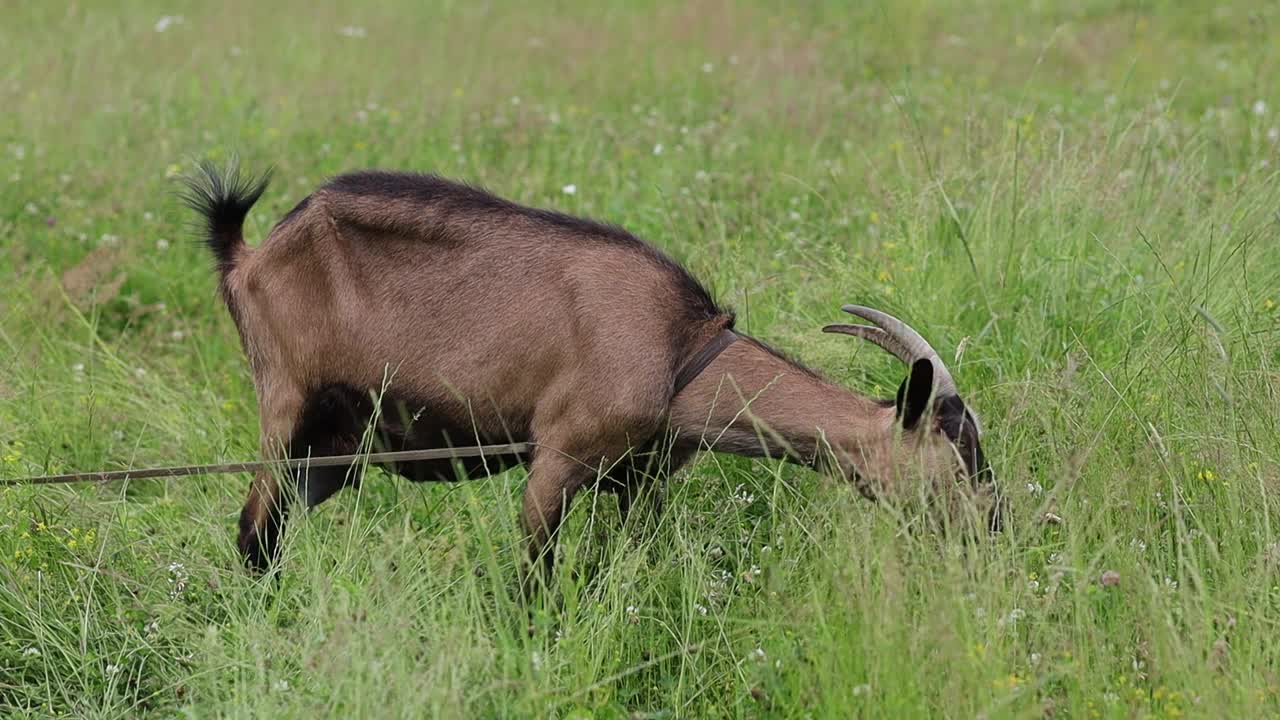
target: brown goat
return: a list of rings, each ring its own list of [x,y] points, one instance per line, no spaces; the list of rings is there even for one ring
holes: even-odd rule
[[[554,535],[576,491],[592,483],[617,493],[624,517],[649,470],[672,471],[702,448],[744,455],[782,457],[849,479],[868,497],[881,497],[921,485],[972,488],[971,496],[992,498],[990,471],[980,448],[979,431],[940,358],[919,335],[898,320],[868,308],[844,306],[875,325],[832,325],[823,329],[870,339],[912,367],[895,400],[872,400],[835,385],[733,328],[734,320],[686,270],[655,248],[617,227],[514,204],[479,189],[428,175],[372,171],[341,175],[329,181],[291,210],[256,250],[243,243],[242,222],[267,185],[267,176],[252,183],[206,164],[188,183],[186,199],[203,217],[221,278],[220,290],[238,329],[256,383],[263,455],[299,457],[354,453],[372,417],[389,450],[505,442],[535,442],[530,459],[513,456],[402,463],[389,469],[413,480],[446,480],[529,462],[521,522],[530,539],[530,556],[551,564]],[[248,565],[262,570],[275,559],[290,494],[265,472],[256,475],[241,515],[239,547]],[[319,468],[294,476],[299,496],[311,507],[338,491],[354,474],[347,468]],[[994,528],[1000,518],[993,501],[989,518]]]

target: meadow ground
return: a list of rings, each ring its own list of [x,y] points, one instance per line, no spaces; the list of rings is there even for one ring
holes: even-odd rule
[[[729,3],[389,3],[357,9],[302,2],[205,4],[135,0],[120,3],[10,3],[0,35],[0,475],[241,459],[256,453],[255,402],[237,338],[173,184],[194,158],[239,154],[250,168],[277,167],[277,180],[248,220],[251,243],[327,174],[368,166],[429,170],[482,183],[516,200],[619,222],[685,261],[740,317],[740,326],[851,386],[887,395],[904,371],[876,348],[817,332],[848,301],[883,307],[928,331],[987,424],[985,446],[1013,506],[1010,531],[978,545],[903,530],[901,517],[805,470],[709,454],[669,483],[663,524],[652,534],[624,533],[611,500],[583,494],[563,538],[557,613],[537,612],[535,635],[514,593],[520,472],[460,485],[413,486],[378,474],[291,524],[281,576],[265,583],[241,571],[232,537],[247,478],[218,476],[95,487],[8,488],[0,492],[0,714],[6,718],[233,717],[1255,717],[1280,713],[1280,501],[1280,182],[1280,11],[1274,3],[1075,2]]]

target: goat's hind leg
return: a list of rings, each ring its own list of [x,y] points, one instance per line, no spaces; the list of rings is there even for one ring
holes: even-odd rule
[[[291,457],[301,459],[354,454],[359,451],[361,435],[366,431],[371,415],[369,404],[356,392],[342,388],[330,387],[314,393],[308,397],[302,419],[290,442],[289,451]],[[346,486],[359,484],[359,466],[353,465],[306,468],[294,473],[294,479],[300,497],[308,508],[316,506]]]
[[[292,489],[285,490],[280,481],[288,472],[278,468],[256,471],[239,519],[238,547],[246,566],[257,571],[267,571],[277,558]],[[302,416],[304,394],[292,385],[278,383],[270,384],[259,382],[259,406],[261,429],[261,457],[265,460],[277,460],[288,456],[288,444]]]
[[[285,458],[298,459],[355,453],[369,410],[359,402],[359,396],[341,388],[331,387],[305,394],[296,383],[265,375],[259,379],[259,408],[262,428],[261,455],[266,460]],[[358,481],[350,465],[293,469],[277,468],[257,472],[240,517],[239,548],[247,566],[263,572],[277,560],[287,514],[296,496],[309,508],[319,504],[342,488]]]

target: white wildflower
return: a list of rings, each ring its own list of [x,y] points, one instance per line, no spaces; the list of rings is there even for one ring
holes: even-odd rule
[[[757,661],[764,661],[766,658],[766,653],[761,647],[757,647],[750,654],[751,658]]]
[[[171,598],[176,598],[185,591],[188,578],[188,575],[183,564],[176,562],[171,562],[168,567],[170,575],[168,582],[172,586],[169,594]]]
[[[1025,617],[1025,612],[1020,608],[1014,608],[1009,612],[1007,616],[1000,618],[997,625],[1002,628],[1008,625],[1014,625]]]
[[[860,684],[854,687],[852,691],[855,696],[860,696],[869,693],[871,689],[870,684]]]
[[[170,27],[186,23],[183,15],[163,15],[154,23],[154,32],[159,33],[166,32]]]
[[[540,651],[534,650],[531,655],[531,665],[535,671],[539,671],[543,668],[544,662],[543,656]]]
[[[105,668],[106,674],[110,675],[114,675],[120,672],[122,668],[118,665],[114,664],[108,664]]]
[[[562,187],[562,192],[567,195],[575,195],[577,192],[577,188],[575,184],[567,184]]]
[[[663,143],[658,143],[654,145],[652,152],[653,155],[658,156],[662,155],[664,151]]]
[[[1044,490],[1040,482],[1030,482],[1025,484],[1028,492],[1034,496],[1037,496],[1043,494]]]
[[[168,240],[164,238],[159,238],[156,243],[156,248],[161,251],[166,250],[171,246]]]
[[[115,246],[119,244],[119,236],[109,233],[105,233],[100,236],[99,243],[100,245],[109,246]]]
[[[702,64],[701,68],[704,73],[709,73],[713,72],[714,68],[713,64],[709,62]]]
[[[24,649],[22,655],[25,657],[41,657],[41,652],[37,647],[32,646]]]
[[[1259,99],[1254,102],[1252,106],[1252,110],[1255,115],[1261,116],[1267,113],[1267,103],[1263,100]]]
[[[348,25],[340,28],[338,32],[345,37],[354,38],[363,38],[367,37],[367,31],[363,26]]]
[[[290,685],[287,679],[280,679],[273,682],[271,687],[274,692],[285,692],[290,689]]]
[[[1280,140],[1280,127],[1272,127],[1267,131],[1266,136],[1270,141],[1275,142]]]
[[[695,609],[700,615],[705,616],[708,614],[708,609],[704,606],[700,604],[695,604]]]
[[[148,222],[153,221],[154,217],[153,213],[149,211],[145,211],[143,214],[143,219]]]

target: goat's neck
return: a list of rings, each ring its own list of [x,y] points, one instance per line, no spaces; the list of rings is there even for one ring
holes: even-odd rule
[[[823,379],[772,352],[748,337],[730,345],[672,401],[671,420],[683,443],[697,442],[702,448],[754,457],[781,457],[810,466],[820,464],[834,452],[845,475],[857,472],[862,462],[884,452],[893,427],[894,406],[860,395]]]

